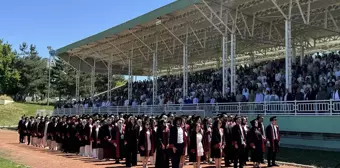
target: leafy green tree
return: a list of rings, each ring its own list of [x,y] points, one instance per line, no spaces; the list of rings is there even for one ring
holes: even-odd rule
[[[28,46],[25,42],[21,44],[19,48],[21,52],[20,51],[19,57],[17,57],[16,65],[19,69],[20,66],[20,77],[21,75],[20,81],[18,87],[19,88],[18,92],[23,95],[27,95],[34,96],[32,95],[37,94],[39,95],[43,98],[45,97],[47,93],[48,81],[48,71],[47,66],[48,60],[40,57],[37,51],[36,52],[36,47],[37,46],[33,45]]]
[[[18,91],[16,91],[16,87],[20,79],[20,75],[18,70],[16,66],[15,65],[16,54],[13,50],[11,45],[7,43],[3,43],[2,39],[1,41],[0,39],[0,93],[3,94],[14,94]]]

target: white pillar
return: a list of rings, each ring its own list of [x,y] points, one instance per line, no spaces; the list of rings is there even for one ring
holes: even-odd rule
[[[187,95],[188,97],[188,89],[187,91],[188,87],[188,49],[187,45],[183,45],[183,97],[184,99]]]
[[[132,69],[132,59],[130,58],[128,62],[128,100],[132,100],[132,88],[133,90],[132,86],[133,82]],[[133,55],[133,49],[131,52],[131,55]]]
[[[228,84],[228,69],[227,65],[228,49],[228,36],[223,36],[222,41],[223,45],[222,43],[222,67],[223,83],[222,90],[223,96],[226,96]]]
[[[107,87],[108,89],[107,96],[107,100],[110,101],[111,101],[111,96],[112,80],[112,57],[110,57],[110,62],[109,60],[107,67],[108,65],[108,73],[107,71],[108,79]]]
[[[157,88],[158,82],[157,84],[158,74],[158,54],[157,56],[158,48],[158,35],[156,38],[156,48],[154,53],[153,54],[153,67],[152,71],[153,79],[153,104],[154,106],[157,98],[158,86]]]
[[[290,93],[292,90],[292,70],[291,72],[292,66],[291,68],[292,62],[292,45],[291,28],[291,22],[290,20],[286,20],[285,23],[285,59],[285,67],[286,73],[285,71],[286,85],[286,90],[287,88]]]
[[[96,80],[95,76],[96,64],[96,60],[92,60],[94,61],[93,65],[91,69],[91,89],[90,87],[91,100],[94,100],[95,88],[95,80]]]
[[[186,36],[186,40],[184,45],[183,46],[183,97],[184,99],[187,95],[188,97],[188,31],[189,27],[187,25]]]
[[[235,79],[236,75],[236,64],[235,60],[236,54],[236,36],[234,29],[233,31],[231,34],[231,57],[230,55],[231,63],[231,72],[230,76],[231,82],[230,80],[231,84],[231,92],[237,94],[235,93],[236,91],[236,83]],[[235,26],[233,26],[233,30],[234,28],[235,30]]]

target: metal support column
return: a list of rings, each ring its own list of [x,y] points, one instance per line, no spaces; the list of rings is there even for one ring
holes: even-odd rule
[[[94,100],[95,88],[95,79],[96,81],[95,76],[96,63],[95,59],[91,70],[91,86],[90,90],[91,98],[92,102]]]
[[[158,93],[157,95],[158,90],[157,83],[158,85],[157,81],[158,77],[158,52],[157,54],[158,50],[158,35],[156,38],[156,48],[153,54],[153,67],[152,71],[153,79],[153,105],[155,105],[157,97]]]
[[[292,44],[291,27],[291,20],[286,20],[285,23],[285,59],[285,70],[286,88],[290,93],[292,90]]]
[[[223,36],[222,41],[222,46],[223,44],[222,49],[223,49],[222,54],[222,68],[223,82],[223,86],[222,90],[223,96],[226,96],[228,84],[228,68],[227,64],[228,50],[228,36]]]
[[[107,95],[107,100],[110,101],[111,101],[112,98],[111,94],[112,82],[112,56],[111,56],[107,66],[108,70],[107,74],[108,76],[108,81],[107,86],[108,90]]]
[[[131,57],[128,62],[128,100],[132,100],[132,86],[133,82],[132,69],[132,62]],[[131,55],[133,55],[133,49],[131,52]]]
[[[303,63],[304,57],[305,52],[304,54],[305,47],[304,44],[305,44],[302,40],[300,50],[300,65],[304,64]]]
[[[236,64],[235,60],[236,54],[236,41],[235,26],[233,26],[233,32],[231,34],[231,57],[230,55],[231,63],[231,75],[230,73],[231,91],[233,93],[235,93],[236,89],[236,83],[235,79],[236,73]]]
[[[188,95],[188,27],[187,25],[186,39],[185,44],[183,46],[183,99],[187,97]]]
[[[79,94],[80,86],[80,70],[76,70],[76,100],[77,102],[80,101],[80,92]]]

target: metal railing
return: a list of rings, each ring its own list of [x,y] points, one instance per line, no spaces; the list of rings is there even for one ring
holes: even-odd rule
[[[184,113],[191,114],[195,113],[199,115],[214,115],[222,113],[232,114],[247,115],[254,115],[258,114],[267,115],[340,115],[340,101],[330,100],[316,100],[314,101],[277,101],[257,103],[258,102],[246,102],[224,103],[219,103],[211,104],[207,103],[199,104],[174,104],[166,105],[144,106],[120,106],[84,108],[63,108],[55,109],[53,115],[73,115],[92,114],[96,113],[103,114],[113,114],[115,115],[121,113],[140,115],[143,114],[153,115],[157,115],[163,113],[173,112],[177,113],[179,112]]]

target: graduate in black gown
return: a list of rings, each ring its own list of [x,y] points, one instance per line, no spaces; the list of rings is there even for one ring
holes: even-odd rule
[[[251,128],[248,135],[248,139],[251,151],[251,161],[255,163],[254,164],[253,166],[256,168],[259,168],[260,164],[262,160],[261,156],[264,150],[264,144],[262,138],[262,134],[259,127],[258,127],[259,125],[257,120],[253,120],[250,122],[252,127]]]
[[[136,123],[136,118],[132,116],[130,118],[129,116],[128,122],[125,128],[125,134],[124,138],[125,138],[124,142],[126,147],[126,167],[130,167],[138,165],[137,164],[137,153],[138,149],[137,145],[139,132],[139,128],[137,124]]]
[[[278,166],[278,164],[276,164],[276,156],[277,152],[279,152],[280,137],[279,128],[277,124],[277,120],[276,116],[274,116],[270,118],[270,122],[271,122],[266,128],[267,143],[268,151],[267,155],[268,167]]]
[[[242,120],[240,116],[236,116],[235,119],[235,123],[237,124],[233,127],[232,132],[232,139],[234,147],[235,153],[234,151],[235,156],[234,161],[234,168],[237,168],[238,164],[240,168],[242,168],[243,167],[245,162],[244,159],[245,150],[246,144],[245,132],[243,127],[241,124]]]
[[[211,157],[215,159],[215,164],[216,168],[221,168],[221,162],[223,154],[224,145],[224,135],[223,137],[224,131],[222,127],[222,121],[218,118],[216,118],[213,124],[212,134],[211,145]]]
[[[112,121],[111,119],[107,119],[107,123],[101,128],[103,128],[103,132],[102,134],[103,140],[101,141],[103,146],[103,155],[104,159],[109,160],[109,159],[113,159],[113,153],[114,149],[113,142],[113,130]]]
[[[158,125],[156,133],[156,160],[155,167],[165,168],[169,168],[169,152],[168,148],[170,131],[168,127],[167,126],[167,122],[163,119],[161,119],[158,123]]]

